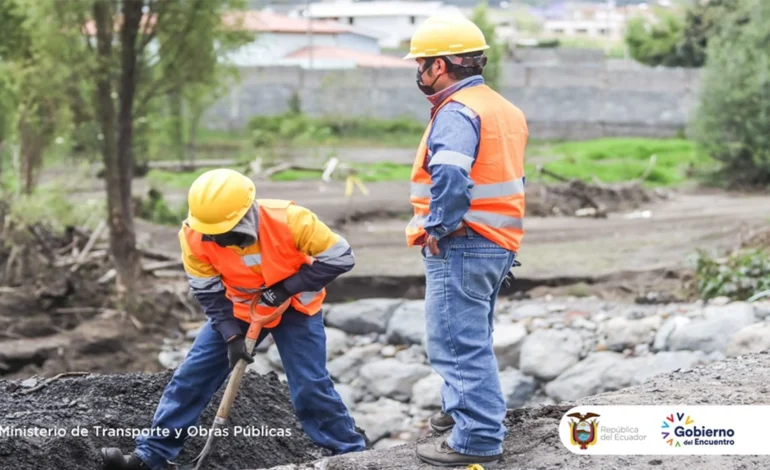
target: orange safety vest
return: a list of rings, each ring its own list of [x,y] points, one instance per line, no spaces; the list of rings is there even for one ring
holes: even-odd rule
[[[296,273],[302,265],[312,264],[313,258],[301,252],[297,249],[290,229],[287,222],[287,208],[295,203],[291,201],[261,199],[256,201],[258,206],[258,241],[261,253],[257,254],[239,255],[232,247],[222,247],[200,233],[193,230],[185,223],[184,228],[185,237],[192,252],[197,258],[210,264],[220,273],[222,282],[226,289],[226,295],[233,303],[235,317],[250,323],[250,306],[255,296],[261,295],[261,290],[285,279]],[[316,292],[301,292],[292,297],[290,306],[298,311],[312,316],[320,311],[326,295],[326,289]],[[256,306],[256,314],[268,316],[276,309],[260,302]],[[269,329],[276,326],[281,322],[279,318],[263,326]]]
[[[410,201],[414,209],[414,215],[405,231],[408,246],[422,245],[426,234],[423,225],[429,213],[432,179],[426,169],[427,141],[435,116],[439,109],[452,101],[463,104],[479,116],[481,125],[478,155],[469,175],[474,184],[471,190],[471,202],[469,210],[464,217],[463,223],[478,233],[504,248],[517,252],[523,236],[523,219],[525,211],[524,178],[524,152],[528,138],[528,129],[525,116],[522,111],[485,84],[459,90],[450,96],[436,109],[419,145],[413,167],[411,179]]]

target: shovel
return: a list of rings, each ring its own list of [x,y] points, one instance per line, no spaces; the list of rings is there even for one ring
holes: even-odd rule
[[[223,428],[227,422],[232,404],[236,395],[247,366],[246,360],[239,360],[232,371],[228,383],[205,445],[201,452],[191,462],[183,463],[168,462],[169,470],[199,470],[205,459],[212,450],[214,441],[219,429]],[[290,304],[291,299],[289,299],[268,316],[255,315],[255,309],[260,297],[256,297],[250,307],[250,326],[246,335],[245,343],[247,352],[251,354],[264,325],[270,323],[284,313]]]

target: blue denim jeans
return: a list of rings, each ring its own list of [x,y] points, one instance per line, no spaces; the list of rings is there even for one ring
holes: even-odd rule
[[[506,404],[501,389],[498,373],[498,365],[493,349],[493,335],[494,307],[501,285],[515,258],[515,253],[499,246],[471,230],[466,236],[442,238],[439,242],[439,255],[431,255],[427,247],[421,248],[426,274],[425,315],[427,338],[426,352],[431,365],[444,380],[441,392],[444,411],[454,417],[455,425],[447,442],[458,453],[482,456],[502,454],[502,444],[507,431],[503,424],[506,412]]]
[[[308,436],[318,445],[338,454],[365,450],[364,437],[355,430],[355,425],[339,395],[326,368],[326,339],[322,311],[310,317],[290,308],[284,313],[280,324],[274,328],[263,330],[257,344],[271,332],[281,357],[290,390],[290,397],[297,417]],[[170,437],[154,436],[138,438],[135,453],[154,470],[167,468],[167,460],[175,460],[182,448],[186,436],[175,438],[175,430],[212,423],[198,423],[201,414],[230,374],[226,343],[219,333],[212,329],[210,321],[203,326],[185,360],[177,369],[162,395],[153,420],[152,428],[170,428]],[[241,322],[244,334],[248,328],[247,322]]]

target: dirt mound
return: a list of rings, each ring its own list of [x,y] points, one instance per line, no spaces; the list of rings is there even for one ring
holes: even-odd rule
[[[145,274],[139,289],[140,307],[135,315],[125,315],[116,305],[113,268],[109,258],[105,227],[101,225],[92,232],[72,226],[60,233],[41,223],[28,226],[4,224],[0,216],[0,236],[4,243],[0,244],[0,378],[27,377],[34,374],[51,376],[61,372],[74,370],[94,372],[158,372],[164,369],[157,360],[164,338],[180,334],[180,323],[204,319],[199,308],[175,290],[177,285],[155,275],[159,270],[180,263],[149,252],[155,259],[143,264]]]
[[[17,470],[64,469],[71,470],[100,468],[99,448],[105,446],[118,446],[127,451],[133,449],[135,442],[131,436],[111,437],[104,434],[110,430],[141,432],[149,430],[155,408],[162,392],[172,375],[171,371],[157,374],[99,375],[74,378],[63,378],[28,394],[17,382],[0,381],[0,468]],[[320,458],[328,453],[312,444],[295,419],[286,385],[274,374],[263,375],[246,374],[231,412],[230,425],[231,436],[218,438],[206,468],[229,470],[294,463]],[[208,430],[211,425],[224,388],[222,387],[203,415],[196,429]],[[202,448],[206,438],[197,436],[188,438],[181,460],[193,458]],[[35,428],[45,429],[65,436],[43,437],[11,437],[12,432],[30,431]],[[253,427],[264,435],[249,437],[235,434],[234,426]],[[75,429],[86,429],[89,436],[72,435]],[[266,429],[274,429],[273,434],[284,434],[276,437],[265,436]]]
[[[637,182],[614,184],[588,183],[581,180],[572,180],[567,182],[547,185],[535,183],[528,184],[527,191],[527,214],[534,216],[570,216],[579,215],[599,217],[603,217],[609,212],[625,211],[637,209],[646,204],[668,197],[667,193],[647,189]]]

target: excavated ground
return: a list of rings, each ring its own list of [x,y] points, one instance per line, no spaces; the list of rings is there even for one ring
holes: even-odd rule
[[[565,412],[576,405],[664,405],[668,404],[711,405],[770,405],[770,355],[762,353],[724,360],[701,368],[660,375],[641,385],[590,397],[571,403],[509,411],[506,423],[509,432],[505,442],[504,462],[496,467],[511,470],[550,470],[554,469],[615,470],[627,469],[680,470],[684,468],[703,470],[770,469],[770,456],[582,456],[572,453],[563,446],[558,436],[558,425]],[[275,467],[271,470],[436,470],[440,468],[421,464],[414,454],[415,444],[436,439],[432,436],[415,443],[385,450],[371,451],[330,458],[305,464]]]
[[[99,375],[74,378],[63,378],[37,391],[23,393],[30,388],[20,387],[19,382],[0,381],[0,468],[11,470],[92,470],[100,468],[99,448],[103,446],[118,446],[126,450],[133,450],[134,440],[130,437],[114,438],[96,435],[97,427],[120,430],[140,430],[150,428],[154,411],[160,397],[173,372],[169,371],[157,374]],[[243,380],[240,392],[231,411],[230,424],[234,426],[254,426],[288,430],[290,437],[259,437],[231,436],[219,438],[207,463],[206,469],[236,469],[308,461],[325,455],[305,435],[295,420],[286,385],[274,374],[259,377],[248,373]],[[36,427],[63,430],[65,437],[36,438],[32,437],[9,437],[9,430],[29,430]],[[202,449],[205,437],[190,437],[180,460],[191,459]],[[212,422],[223,391],[223,387],[204,413],[199,425],[203,429],[208,429]],[[88,437],[70,435],[78,427],[90,431]]]

